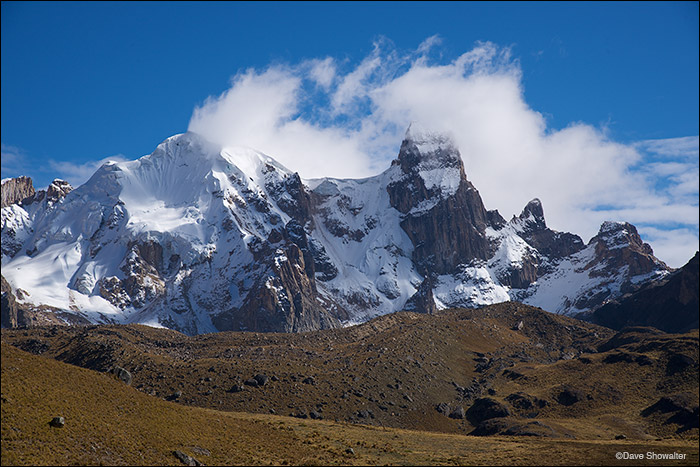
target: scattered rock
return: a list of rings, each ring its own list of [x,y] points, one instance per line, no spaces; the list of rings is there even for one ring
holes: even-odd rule
[[[615,440],[622,440],[627,439],[627,436],[623,434],[620,434],[615,436]]]
[[[263,386],[268,383],[269,377],[263,374],[256,374],[253,378],[258,384],[258,386]]]
[[[58,417],[54,417],[49,423],[50,426],[58,428],[62,428],[65,424],[65,420],[64,417],[60,416]]]
[[[323,418],[321,414],[319,412],[315,411],[310,411],[309,414],[309,418],[316,420],[320,420]]]
[[[349,447],[349,448],[346,449],[345,452],[350,455],[355,455],[355,453],[354,449]]]
[[[305,384],[315,385],[316,383],[315,378],[312,376],[308,376],[310,377],[307,377],[301,382]]]
[[[457,406],[450,412],[449,417],[449,418],[456,419],[465,419],[465,411],[463,407],[461,406]]]
[[[444,403],[441,403],[436,406],[436,410],[440,413],[446,416],[450,415],[451,409],[449,405],[449,404],[442,402]]]
[[[547,401],[530,395],[523,392],[517,392],[509,395],[505,398],[514,408],[522,410],[533,410],[533,409],[546,407],[548,405]]]
[[[258,387],[259,385],[258,381],[254,378],[251,378],[244,381],[245,386],[246,385],[254,387]]]
[[[166,398],[166,400],[173,401],[178,399],[182,396],[182,392],[178,390]]]
[[[228,392],[233,393],[235,393],[240,392],[244,390],[244,387],[240,385],[236,384],[230,388]]]
[[[174,450],[173,455],[183,464],[189,466],[203,466],[203,464],[196,459],[178,450]]]

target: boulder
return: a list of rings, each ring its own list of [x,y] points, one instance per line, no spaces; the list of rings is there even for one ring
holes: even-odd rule
[[[259,385],[258,381],[254,378],[251,378],[244,381],[245,386],[246,385],[254,387],[258,387]]]
[[[118,379],[119,379],[125,383],[125,384],[130,385],[132,381],[132,376],[130,372],[123,368],[118,366],[116,366],[112,371],[114,375],[116,375]]]
[[[50,426],[58,428],[62,428],[65,424],[65,418],[61,416],[57,416],[59,417],[54,417],[49,423]]]
[[[253,377],[258,384],[258,386],[263,386],[268,383],[269,377],[263,374],[257,374]]]
[[[179,450],[174,450],[173,455],[183,464],[189,466],[201,466],[205,464],[203,464],[191,456],[190,456]]]

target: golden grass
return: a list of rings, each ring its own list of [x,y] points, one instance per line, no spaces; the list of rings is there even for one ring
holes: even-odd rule
[[[696,465],[698,461],[698,442],[675,439],[659,441],[596,441],[531,439],[502,437],[481,438],[459,435],[353,425],[326,421],[303,420],[273,415],[224,412],[175,404],[142,393],[106,375],[24,352],[2,343],[2,465],[178,465],[173,450],[186,452],[207,465],[552,465],[631,465],[630,461],[615,459],[615,452],[646,453],[686,453],[685,460],[669,462],[650,461],[648,465]],[[62,428],[51,428],[48,423],[54,416],[64,416],[67,424]],[[354,454],[346,453],[352,447]]]

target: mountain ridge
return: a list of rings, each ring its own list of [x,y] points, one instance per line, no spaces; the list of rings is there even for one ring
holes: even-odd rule
[[[24,204],[13,204],[2,209],[2,273],[19,306],[31,309],[57,310],[94,323],[141,323],[172,328],[191,334],[227,330],[244,330],[293,332],[330,328],[409,308],[424,311],[460,306],[473,307],[510,300],[521,301],[557,313],[571,314],[592,309],[628,291],[632,285],[661,278],[671,271],[641,239],[632,224],[606,223],[586,246],[577,235],[549,230],[540,200],[531,200],[520,215],[506,222],[497,211],[487,211],[477,189],[468,181],[460,153],[450,136],[410,126],[397,157],[385,172],[365,179],[302,179],[268,156],[249,148],[221,148],[190,132],[163,141],[153,153],[135,161],[104,164],[87,183],[69,192]]]

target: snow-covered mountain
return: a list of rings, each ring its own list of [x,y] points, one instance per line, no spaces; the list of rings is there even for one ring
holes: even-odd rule
[[[665,276],[670,269],[656,258],[631,224],[607,222],[587,245],[576,235],[552,231],[546,225],[541,202],[532,199],[520,215],[506,222],[497,211],[487,211],[476,188],[467,179],[460,154],[451,137],[410,126],[397,157],[383,174],[360,180],[321,179],[303,180],[263,153],[247,148],[217,147],[193,133],[176,135],[161,143],[153,153],[136,161],[105,164],[83,185],[71,191],[63,182],[2,208],[2,261],[3,293],[12,293],[25,322],[43,320],[102,323],[142,323],[168,327],[192,334],[225,330],[300,331],[333,327],[404,309],[424,311],[456,306],[472,307],[515,299],[557,313],[571,314],[592,309],[642,283]]]

